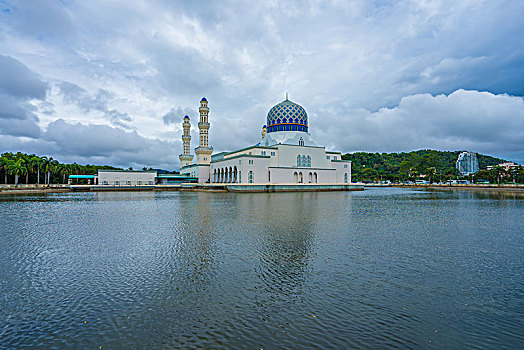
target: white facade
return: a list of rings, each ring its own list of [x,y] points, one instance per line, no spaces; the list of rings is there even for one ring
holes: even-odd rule
[[[308,131],[307,120],[307,114],[302,107],[286,99],[285,101],[273,107],[268,114],[268,128],[264,124],[261,142],[253,146],[231,152],[225,152],[210,156],[210,163],[189,165],[182,167],[180,173],[186,175],[197,177],[199,183],[287,184],[300,183],[340,184],[351,182],[351,162],[342,160],[341,152],[327,152],[324,147],[319,146],[311,137]],[[207,132],[210,126],[207,117],[208,109],[206,99],[205,112]],[[213,149],[206,144],[206,149]]]
[[[157,175],[157,171],[129,171],[107,170],[98,170],[98,174],[95,178],[95,184],[101,185],[114,186],[135,186],[154,185]]]

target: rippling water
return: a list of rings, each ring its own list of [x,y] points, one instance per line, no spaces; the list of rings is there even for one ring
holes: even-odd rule
[[[42,196],[0,197],[0,348],[40,347],[45,348],[247,348],[251,349],[296,348],[519,348],[524,340],[524,198],[514,194],[463,191],[435,192],[400,189],[373,189],[362,192],[250,194],[167,192],[57,194]]]

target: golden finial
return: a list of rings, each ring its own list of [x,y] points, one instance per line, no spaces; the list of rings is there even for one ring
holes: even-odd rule
[[[286,100],[288,100],[288,92],[286,92]]]

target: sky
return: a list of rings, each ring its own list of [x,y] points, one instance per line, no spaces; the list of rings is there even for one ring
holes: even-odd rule
[[[172,170],[180,167],[182,117],[189,114],[192,124],[192,149],[198,145],[198,103],[204,95],[209,101],[211,126],[209,141],[215,152],[230,151],[258,143],[269,109],[289,95],[289,99],[303,106],[309,115],[309,131],[315,141],[330,151],[402,152],[421,149],[466,150],[524,163],[524,0],[385,1],[302,0],[298,1],[200,1],[56,0],[20,1],[0,0],[0,152],[15,151],[51,156],[60,161],[140,168],[144,166]]]

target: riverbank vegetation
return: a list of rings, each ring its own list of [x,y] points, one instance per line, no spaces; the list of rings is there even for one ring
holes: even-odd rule
[[[5,184],[17,184],[21,183],[28,184],[52,184],[67,183],[68,175],[91,175],[97,173],[98,169],[120,169],[111,166],[103,165],[80,165],[76,163],[68,164],[59,162],[52,157],[42,156],[38,156],[34,154],[27,154],[19,152],[15,153],[5,152],[0,157],[0,181]]]
[[[420,150],[411,152],[393,153],[377,153],[359,152],[343,155],[341,159],[352,161],[352,181],[382,181],[401,182],[414,181],[418,179],[424,179],[430,182],[441,182],[451,179],[467,179],[471,181],[484,180],[494,183],[510,183],[515,182],[524,184],[524,172],[522,166],[508,171],[497,165],[506,161],[505,160],[477,153],[480,171],[473,176],[460,177],[455,165],[460,151],[453,151]],[[488,166],[494,166],[493,170],[486,170]]]

